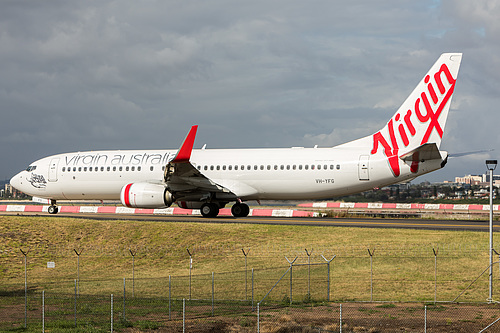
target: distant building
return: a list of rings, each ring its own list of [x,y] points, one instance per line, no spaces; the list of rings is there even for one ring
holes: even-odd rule
[[[455,177],[455,183],[465,185],[473,186],[477,185],[484,186],[489,186],[489,174],[484,174],[482,175],[466,175],[463,177]],[[497,187],[500,187],[500,175],[494,175],[493,178],[493,185]]]
[[[16,189],[9,184],[5,184],[4,192],[4,196],[10,196],[13,198],[17,198],[20,196],[21,192]]]
[[[476,185],[481,185],[479,184],[483,182],[483,176],[485,175],[467,175],[463,177],[456,177],[455,179],[455,183],[463,184]]]

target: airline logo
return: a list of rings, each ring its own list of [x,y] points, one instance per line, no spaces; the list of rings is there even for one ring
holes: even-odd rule
[[[439,117],[453,94],[456,80],[452,75],[447,65],[443,63],[437,72],[432,75],[428,75],[424,78],[425,88],[415,100],[413,109],[409,109],[405,112],[399,112],[394,116],[390,120],[384,129],[378,132],[373,135],[373,148],[370,154],[377,154],[380,144],[383,148],[383,151],[388,160],[389,165],[395,177],[400,176],[400,160],[398,154],[400,147],[407,148],[412,142],[412,149],[428,142],[431,135],[434,129],[441,139],[443,135],[443,129],[439,121]],[[418,159],[411,165],[411,171],[415,173],[418,171]],[[415,140],[419,140],[422,136],[421,142],[414,142]]]

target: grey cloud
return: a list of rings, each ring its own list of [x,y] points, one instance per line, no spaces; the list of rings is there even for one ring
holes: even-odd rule
[[[209,147],[252,147],[332,145],[370,134],[384,124],[442,52],[464,52],[459,81],[443,144],[450,152],[482,149],[486,140],[483,133],[494,130],[495,122],[477,119],[498,119],[495,108],[498,103],[498,79],[500,72],[498,6],[495,1],[401,1],[397,0],[345,2],[319,1],[305,3],[297,1],[153,1],[37,2],[3,1],[0,13],[0,99],[3,115],[0,130],[2,155],[11,157],[0,169],[0,177],[8,177],[36,158],[63,151],[114,148],[176,148],[192,124],[200,124],[198,144],[207,143]],[[462,164],[464,172],[476,162],[468,160]],[[443,170],[436,177],[452,177]],[[500,138],[495,137],[494,145],[498,145]]]

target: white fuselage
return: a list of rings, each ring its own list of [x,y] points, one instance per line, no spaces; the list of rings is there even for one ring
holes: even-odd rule
[[[332,148],[245,149],[212,149],[192,150],[191,163],[204,175],[218,184],[232,191],[240,200],[251,200],[322,199],[345,195],[415,178],[416,176],[441,168],[440,161],[429,161],[421,163],[418,173],[412,173],[408,165],[403,165],[401,174],[396,180],[388,165],[387,158],[381,154],[371,155],[368,149],[341,146]],[[164,167],[176,154],[177,150],[147,150],[145,151],[101,151],[60,154],[44,158],[32,163],[28,169],[17,174],[10,182],[14,187],[32,196],[57,200],[88,200],[92,199],[105,200],[120,200],[120,191],[127,183],[142,182],[162,183],[163,179]]]

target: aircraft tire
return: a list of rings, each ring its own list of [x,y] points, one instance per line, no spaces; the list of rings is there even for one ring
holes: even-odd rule
[[[54,205],[48,207],[48,213],[51,214],[57,214],[58,212],[58,207],[56,206],[52,206]]]
[[[219,212],[219,208],[217,204],[211,203],[206,203],[201,206],[200,211],[203,217],[210,218],[216,217],[217,216]]]
[[[247,204],[241,203],[235,203],[231,208],[231,212],[234,217],[244,217],[248,216],[250,210]]]

